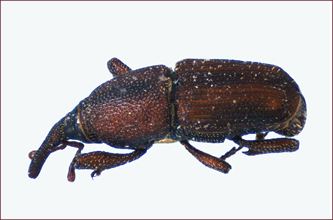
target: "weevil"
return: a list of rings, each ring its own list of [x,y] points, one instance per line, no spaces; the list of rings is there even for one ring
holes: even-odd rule
[[[29,156],[32,160],[28,172],[29,177],[36,178],[39,174],[45,161],[51,153],[68,146],[72,146],[78,149],[69,167],[68,180],[72,182],[75,180],[75,169],[92,169],[92,177],[100,175],[103,170],[119,166],[140,158],[155,143],[172,142],[179,141],[194,157],[207,166],[223,173],[228,173],[231,168],[226,159],[245,147],[249,149],[243,153],[247,155],[255,155],[271,153],[292,152],[299,149],[299,140],[290,138],[300,133],[305,125],[306,117],[306,102],[297,84],[284,70],[277,66],[263,63],[232,60],[210,59],[185,59],[177,62],[174,70],[163,65],[158,65],[132,70],[117,58],[113,58],[107,62],[108,68],[114,78],[98,86],[88,97],[84,99],[70,112],[54,125],[38,150],[30,152]],[[238,145],[220,157],[213,156],[199,150],[192,146],[189,141],[220,143],[227,139],[231,140]],[[118,154],[99,151],[88,153],[81,153],[85,143],[104,143],[116,148],[133,149],[132,153]],[[286,137],[272,139],[264,139],[268,132],[274,132]],[[241,137],[247,134],[256,134],[256,140],[245,140]]]

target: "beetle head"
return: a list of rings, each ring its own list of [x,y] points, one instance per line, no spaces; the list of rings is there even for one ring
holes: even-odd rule
[[[57,147],[63,143],[61,142],[66,140],[71,139],[79,140],[84,142],[88,142],[85,137],[81,129],[80,122],[78,118],[78,105],[74,109],[53,126],[46,138],[40,147],[36,152],[34,151],[30,152],[29,157],[33,157],[29,169],[28,174],[30,178],[36,178],[39,174],[47,158],[53,151],[57,150]]]

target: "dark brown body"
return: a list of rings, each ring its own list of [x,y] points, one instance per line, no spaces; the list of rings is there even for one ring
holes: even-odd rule
[[[148,141],[164,139],[169,133],[171,129],[171,113],[170,98],[171,84],[170,77],[172,73],[170,69],[164,66],[153,66],[155,67],[145,68],[124,74],[103,84],[97,88],[85,99],[79,103],[79,115],[82,129],[86,137],[89,142],[98,143],[102,142],[118,148],[142,148]]]
[[[280,68],[276,66],[259,63],[228,60],[192,60],[194,59],[177,62],[175,70],[175,76],[177,83],[175,88],[176,112],[177,117],[175,121],[176,133],[177,140],[189,140],[209,142],[223,142],[225,138],[229,138],[250,133],[256,133],[266,131],[274,131],[283,135],[289,136],[293,136],[299,133],[303,127],[305,122],[305,103],[298,86],[291,77]],[[284,129],[288,126],[288,130]]]
[[[189,59],[178,62],[174,71],[162,65],[149,67],[133,71],[119,60],[114,58],[108,62],[109,71],[114,74],[115,78],[99,86],[71,112],[62,119],[55,125],[42,145],[33,158],[29,171],[29,176],[33,178],[37,177],[44,162],[50,153],[69,145],[80,148],[70,166],[69,181],[75,181],[74,169],[94,169],[93,175],[99,175],[103,170],[118,166],[136,159],[142,155],[156,142],[166,139],[170,139],[181,142],[196,158],[207,166],[225,173],[232,167],[224,160],[245,146],[249,148],[246,154],[251,155],[276,152],[294,151],[298,149],[299,141],[292,139],[284,139],[264,140],[265,134],[261,133],[272,131],[287,136],[293,136],[299,133],[304,126],[306,118],[306,106],[305,101],[297,85],[292,78],[279,67],[267,64],[228,60],[209,60]],[[195,149],[186,141],[190,140],[204,142],[222,142],[227,138],[240,145],[238,149],[234,148],[225,155],[220,158],[213,157]],[[88,143],[105,143],[113,147],[135,149],[132,154],[112,154],[104,152],[95,152],[81,155],[82,146],[67,141],[73,139]],[[241,136],[250,133],[258,133],[256,141],[244,141]]]

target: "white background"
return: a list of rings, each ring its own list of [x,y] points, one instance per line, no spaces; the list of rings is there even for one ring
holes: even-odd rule
[[[332,218],[332,107],[332,23],[331,2],[1,2],[1,218]],[[70,147],[50,155],[37,179],[30,179],[27,174],[30,161],[27,154],[39,147],[53,125],[71,110],[97,86],[111,78],[106,63],[111,57],[117,57],[133,69],[159,64],[173,67],[177,61],[186,58],[209,58],[257,61],[278,65],[291,75],[299,85],[307,103],[308,117],[305,129],[296,137],[301,143],[298,152],[250,157],[239,152],[228,160],[233,169],[226,175],[203,166],[178,143],[153,146],[142,158],[129,164],[103,172],[101,176],[92,180],[90,176],[91,171],[78,170],[75,183],[67,182],[67,171],[76,149]],[[193,146],[218,157],[235,145],[230,140],[222,144],[213,144],[192,142]],[[100,150],[113,151],[106,145],[86,145],[85,152]]]

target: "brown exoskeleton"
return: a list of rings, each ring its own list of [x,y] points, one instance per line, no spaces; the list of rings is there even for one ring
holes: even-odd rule
[[[220,60],[186,59],[178,62],[174,71],[163,65],[152,66],[136,70],[132,70],[118,59],[114,58],[108,62],[109,71],[116,77],[96,88],[93,92],[57,123],[53,127],[39,149],[30,153],[32,160],[29,169],[29,177],[34,178],[38,176],[45,161],[51,153],[68,145],[79,148],[69,168],[68,181],[75,181],[74,169],[93,169],[92,177],[100,174],[103,170],[112,168],[135,160],[142,156],[155,142],[174,141],[180,141],[190,153],[206,166],[227,174],[231,167],[225,160],[244,147],[250,149],[244,154],[251,155],[297,151],[300,142],[292,138],[264,139],[268,132],[273,131],[284,136],[292,137],[300,133],[306,122],[306,104],[297,84],[287,73],[277,66],[255,62],[247,62],[231,60]],[[209,155],[193,147],[188,141],[210,142],[212,143],[223,142],[228,138],[240,146],[232,149],[220,158]],[[117,148],[133,149],[133,153],[125,154],[117,154],[97,151],[89,153],[81,154],[83,147],[82,143],[104,143]],[[250,141],[242,139],[242,135],[257,133],[257,140]],[[81,142],[74,142],[68,140],[77,140]]]

